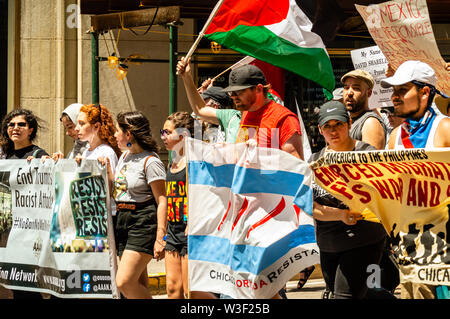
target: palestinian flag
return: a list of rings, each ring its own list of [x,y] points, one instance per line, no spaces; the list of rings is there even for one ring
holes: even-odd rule
[[[335,83],[331,62],[319,35],[311,32],[312,23],[296,4],[295,0],[225,0],[220,7],[204,34],[209,40],[217,42],[226,47],[290,71],[315,82],[328,91],[327,97],[331,98]]]

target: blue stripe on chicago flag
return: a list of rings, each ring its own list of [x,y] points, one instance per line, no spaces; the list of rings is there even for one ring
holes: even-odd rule
[[[301,174],[283,171],[265,170],[250,168],[246,168],[232,164],[228,164],[217,166],[211,164],[203,161],[190,161],[189,166],[188,175],[190,184],[205,185],[217,187],[227,187],[231,188],[232,192],[236,194],[263,193],[280,194],[290,196],[296,196],[305,176]]]
[[[194,260],[218,263],[230,266],[233,271],[248,272],[254,274],[258,274],[263,270],[285,255],[291,249],[303,244],[315,243],[315,237],[314,226],[310,225],[301,225],[296,230],[267,247],[259,247],[247,245],[232,245],[228,239],[212,236],[188,235],[189,260]]]

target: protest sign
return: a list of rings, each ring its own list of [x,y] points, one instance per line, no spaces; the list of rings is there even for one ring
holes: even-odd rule
[[[435,70],[438,81],[436,87],[446,94],[450,94],[450,75],[445,69],[445,62],[442,57],[437,46],[429,16],[427,4],[425,0],[396,0],[367,6],[357,5],[355,3],[356,8],[364,20],[372,37],[391,65],[396,70],[400,64],[408,60],[419,60],[428,64]]]
[[[360,152],[330,152],[312,164],[316,183],[342,201],[353,211],[361,212],[366,219],[376,222],[380,220],[390,237],[395,253],[398,259],[401,272],[401,282],[410,281],[438,285],[450,285],[450,222],[449,218],[450,200],[450,148],[429,150],[419,149]]]
[[[380,86],[380,81],[386,77],[385,72],[388,66],[388,62],[378,46],[373,46],[369,47],[350,51],[353,64],[355,69],[361,69],[370,73],[374,79],[375,84],[372,90],[372,94],[369,99],[369,108],[372,109],[382,107],[387,107],[393,105],[390,98],[393,90],[390,88],[385,89]]]
[[[189,210],[188,231],[189,287],[191,291],[206,291],[220,293],[236,298],[271,298],[295,275],[305,268],[319,263],[319,250],[316,243],[312,213],[312,191],[311,186],[312,172],[307,163],[281,150],[257,147],[246,143],[213,145],[189,138],[186,142],[188,165],[188,204]]]
[[[59,160],[56,165],[51,159],[43,162],[37,159],[29,163],[25,160],[6,160],[0,161],[1,204],[0,209],[0,284],[11,289],[49,293],[62,298],[108,298],[117,297],[117,289],[115,285],[115,249],[112,228],[111,213],[108,209],[110,202],[105,168],[100,167],[97,161],[84,160],[80,166],[73,160]]]

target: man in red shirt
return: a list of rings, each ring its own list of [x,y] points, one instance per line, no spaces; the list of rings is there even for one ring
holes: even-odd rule
[[[295,114],[283,106],[269,99],[267,95],[270,85],[267,84],[264,74],[258,67],[249,64],[239,67],[231,72],[229,78],[229,86],[224,89],[230,95],[234,102],[237,110],[243,111],[236,142],[245,142],[252,138],[257,140],[258,146],[276,148],[283,150],[298,158],[303,159],[303,151],[300,126],[298,118]]]

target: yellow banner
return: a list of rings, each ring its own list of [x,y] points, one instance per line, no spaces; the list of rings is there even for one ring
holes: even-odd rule
[[[410,281],[441,285],[450,285],[450,223],[449,219],[450,201],[450,147],[431,150],[420,149],[360,152],[329,152],[312,164],[316,183],[342,201],[353,211],[362,212],[365,220],[381,222],[391,238],[401,269],[401,281]]]

